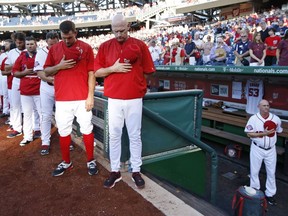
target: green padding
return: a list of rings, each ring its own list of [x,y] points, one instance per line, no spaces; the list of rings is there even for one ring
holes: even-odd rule
[[[201,115],[201,109],[199,109],[202,102],[202,98],[198,96],[202,94],[202,92],[198,92],[198,94],[193,93],[193,94],[183,96],[179,95],[175,98],[174,96],[170,97],[166,93],[166,98],[161,97],[157,99],[144,99],[144,106],[150,110],[158,116],[168,121],[172,124],[179,128],[185,133],[189,134],[195,138],[200,139],[200,135]],[[144,112],[142,122],[142,139],[143,145],[142,156],[145,156],[175,149],[184,147],[192,144],[167,127],[159,124],[155,119],[148,118]]]
[[[207,182],[206,179],[206,172],[205,174],[206,166],[206,154],[202,151],[197,151],[186,154],[174,157],[174,158],[165,159],[160,161],[147,164],[144,163],[141,168],[144,173],[147,172],[163,180],[163,179],[171,183],[181,187],[190,192],[192,192],[200,196],[204,197],[206,193],[205,191],[206,187],[205,186]]]

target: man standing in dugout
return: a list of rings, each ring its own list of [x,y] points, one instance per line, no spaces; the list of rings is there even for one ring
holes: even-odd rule
[[[129,138],[130,147],[130,159],[132,171],[132,178],[137,188],[144,188],[145,182],[141,176],[140,171],[140,167],[142,164],[142,160],[141,156],[142,152],[141,129],[143,98],[146,92],[147,85],[145,76],[156,71],[149,51],[147,45],[142,41],[128,36],[129,26],[123,15],[117,14],[112,20],[112,28],[115,38],[109,40],[100,45],[95,61],[95,77],[105,77],[104,84],[104,95],[108,97],[109,141],[109,153],[111,165],[111,172],[109,177],[104,183],[104,188],[110,188],[114,187],[115,183],[121,180],[120,165],[122,129],[125,121]]]
[[[49,51],[44,67],[45,76],[54,76],[55,100],[56,111],[55,116],[56,122],[60,136],[60,144],[62,156],[62,161],[52,173],[53,176],[59,176],[73,167],[72,163],[70,160],[70,149],[72,126],[74,117],[77,117],[77,121],[80,126],[80,131],[83,135],[83,139],[86,150],[88,174],[93,175],[97,174],[98,170],[94,158],[94,136],[92,132],[93,128],[92,121],[92,113],[91,111],[94,105],[94,92],[96,80],[94,74],[94,56],[93,51],[90,45],[82,41],[76,39],[77,33],[74,22],[68,20],[61,22],[60,27],[62,41],[52,46]]]
[[[265,195],[268,203],[271,205],[278,205],[274,197],[276,193],[276,181],[275,177],[277,157],[276,147],[277,137],[277,133],[280,133],[284,130],[281,126],[281,121],[279,117],[274,114],[270,113],[270,106],[268,101],[263,99],[259,102],[258,109],[259,107],[259,112],[250,117],[246,125],[245,130],[247,136],[251,139],[250,160],[250,187],[260,190],[259,172],[263,161],[264,162],[266,170],[267,175]]]

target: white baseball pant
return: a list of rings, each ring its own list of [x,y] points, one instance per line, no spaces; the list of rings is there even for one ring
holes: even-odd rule
[[[21,95],[21,100],[23,111],[24,116],[23,121],[23,125],[24,139],[31,141],[33,140],[33,116],[35,112],[35,108],[34,110],[35,106],[39,114],[37,115],[40,115],[41,106],[40,103],[40,97],[39,95],[35,95],[31,96]]]
[[[267,197],[274,196],[276,193],[276,182],[275,177],[276,165],[277,157],[276,148],[275,146],[273,147],[269,150],[264,150],[253,144],[251,144],[250,155],[250,187],[252,187],[256,189],[260,189],[259,173],[263,160],[265,165],[267,177],[266,184],[266,188],[265,193]]]
[[[14,77],[12,83],[11,97],[10,112],[10,123],[13,127],[14,130],[20,132],[22,131],[22,124],[21,105],[21,100],[19,87],[20,85],[20,79]]]
[[[111,172],[118,172],[120,169],[121,144],[122,129],[125,121],[129,138],[130,160],[131,164],[132,172],[139,172],[142,164],[142,160],[141,156],[142,152],[141,129],[142,117],[142,109],[143,105],[142,98],[128,100],[124,100],[108,98],[108,108],[109,130],[109,152],[111,167]]]
[[[55,103],[56,109],[55,116],[56,122],[60,136],[65,137],[71,134],[74,117],[76,117],[78,122],[80,126],[80,132],[83,134],[89,134],[91,133],[93,129],[92,118],[92,111],[86,111],[85,104],[86,100],[81,100],[79,101],[56,101]]]
[[[51,86],[46,83],[47,82],[41,81],[40,90],[41,110],[41,135],[42,145],[50,145],[51,131],[51,123],[53,112],[53,108],[55,103],[54,90],[54,86]]]

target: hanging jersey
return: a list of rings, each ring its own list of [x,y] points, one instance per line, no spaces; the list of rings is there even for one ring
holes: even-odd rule
[[[263,80],[258,79],[252,80],[254,79],[249,79],[251,80],[247,80],[246,87],[246,101],[247,99],[246,108],[246,112],[250,114],[256,114],[258,111],[258,105],[261,100],[262,100],[264,93]]]

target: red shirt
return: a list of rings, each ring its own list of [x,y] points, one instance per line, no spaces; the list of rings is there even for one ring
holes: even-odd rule
[[[121,44],[114,38],[102,43],[97,54],[95,62],[95,69],[96,71],[101,68],[106,68],[112,66],[120,57],[120,61],[124,58],[132,64],[132,68],[130,72],[126,73],[113,73],[106,77],[104,81],[104,95],[110,98],[119,99],[130,99],[141,98],[145,95],[147,86],[146,81],[144,74],[152,73],[156,71],[152,60],[151,55],[146,44],[142,41],[135,38],[129,37],[125,42]],[[136,47],[131,51],[132,46],[138,47],[136,52]],[[129,59],[133,59],[132,63]]]
[[[21,78],[20,81],[20,94],[23,95],[40,95],[40,82],[41,80],[37,77],[37,73],[36,73],[32,75],[27,75]],[[20,72],[24,71],[27,67],[29,69],[33,69],[34,67],[35,57],[36,55],[34,54],[31,58],[29,55],[27,51],[23,51],[20,55],[16,60],[14,65],[13,66],[12,70],[12,74],[16,72]]]
[[[53,45],[50,49],[45,63],[44,68],[50,67],[59,64],[65,54],[65,59],[73,59],[76,61],[76,65],[72,68],[63,70],[59,70],[54,77],[55,99],[57,101],[69,101],[86,100],[88,96],[88,75],[90,71],[94,71],[94,56],[93,51],[91,46],[83,41],[77,40],[71,47],[67,47],[63,41]]]
[[[276,49],[271,50],[271,49],[268,48],[271,47],[277,48],[277,47],[281,40],[281,37],[277,36],[273,36],[273,37],[270,36],[265,39],[265,44],[268,46],[266,50],[266,55],[269,56],[276,56]]]

